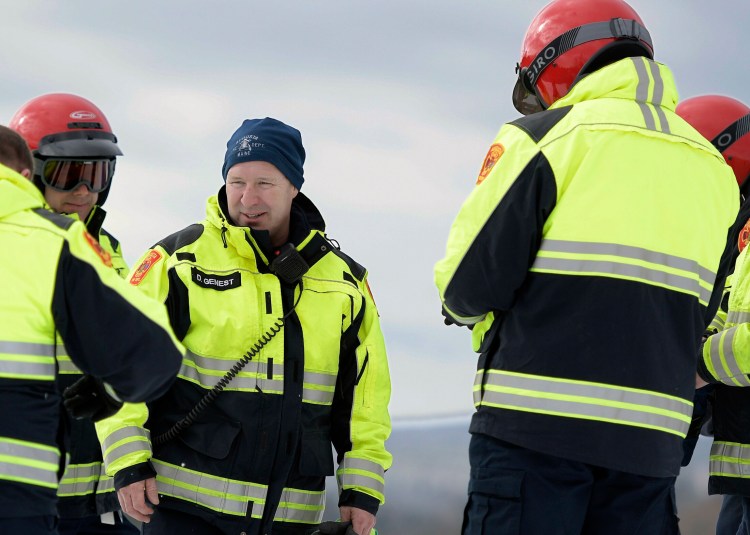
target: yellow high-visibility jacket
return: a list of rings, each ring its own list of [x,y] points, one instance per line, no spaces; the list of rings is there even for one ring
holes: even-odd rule
[[[0,518],[56,514],[56,492],[65,461],[66,428],[62,425],[61,402],[56,380],[61,363],[57,356],[64,354],[80,369],[109,383],[123,400],[145,401],[163,393],[174,378],[181,360],[182,347],[171,332],[164,307],[131,287],[112,269],[110,256],[86,230],[82,223],[46,210],[42,195],[30,181],[7,167],[0,165],[0,248],[3,252],[0,273],[3,299],[0,308],[0,450]],[[58,333],[64,345],[58,344]]]
[[[677,475],[682,455],[681,444],[690,423],[699,342],[721,299],[724,273],[717,274],[727,235],[737,213],[739,196],[733,173],[710,143],[674,113],[677,95],[669,69],[645,58],[626,58],[586,76],[548,110],[506,124],[497,135],[480,174],[480,182],[463,205],[449,234],[446,257],[435,266],[435,279],[446,314],[459,324],[473,325],[474,348],[481,353],[474,390],[476,410],[470,429],[546,454],[646,476],[669,477]]]
[[[175,332],[188,349],[178,380],[166,395],[149,405],[127,405],[115,417],[96,423],[108,474],[115,476],[116,488],[156,474],[161,506],[244,525],[265,533],[273,521],[318,524],[324,511],[324,478],[334,473],[331,443],[338,453],[339,503],[375,512],[384,499],[384,474],[392,461],[383,444],[391,431],[388,410],[390,383],[385,347],[377,312],[367,284],[366,271],[325,238],[322,217],[309,200],[299,193],[292,206],[290,239],[310,267],[298,284],[283,283],[272,270],[275,253],[266,233],[235,226],[228,221],[224,188],[208,201],[207,218],[161,241],[145,254],[129,276],[130,283],[166,303]],[[188,414],[223,376],[264,337],[270,339],[182,432],[162,444],[155,439]]]
[[[64,413],[69,434],[69,444],[67,448],[69,460],[58,488],[58,515],[62,518],[78,518],[97,515],[121,509],[115,490],[113,478],[105,475],[100,446],[93,422],[87,419],[76,420]],[[103,250],[110,255],[112,266],[120,277],[125,278],[128,272],[128,268],[124,260],[120,243],[114,236],[102,228],[106,213],[104,209],[97,205],[91,211],[85,222],[88,232],[97,239]],[[62,350],[57,356],[59,365],[58,386],[61,392],[80,378],[82,373]]]

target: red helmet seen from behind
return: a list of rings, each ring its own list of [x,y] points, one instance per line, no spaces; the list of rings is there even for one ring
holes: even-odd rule
[[[543,110],[567,94],[576,81],[582,76],[618,59],[633,56],[644,56],[653,59],[653,47],[649,33],[640,17],[631,6],[621,0],[554,0],[542,9],[531,22],[523,41],[520,62],[517,66],[519,78],[513,93],[513,102],[516,109],[525,115]]]
[[[679,103],[675,112],[695,128],[701,135],[710,141],[722,154],[727,162],[733,170],[743,194],[747,194],[750,183],[747,179],[750,175],[750,108],[742,102],[730,97],[719,95],[705,95],[687,99]]]
[[[47,160],[110,160],[108,187],[99,193],[98,204],[102,205],[106,198],[114,169],[115,157],[123,155],[117,144],[117,140],[107,119],[100,109],[87,99],[72,94],[56,93],[39,96],[25,103],[10,120],[9,127],[19,133],[26,141],[33,153],[35,162],[34,182],[44,193],[44,187],[40,174]]]

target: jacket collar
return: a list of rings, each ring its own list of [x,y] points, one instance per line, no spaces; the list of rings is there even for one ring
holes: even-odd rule
[[[41,193],[31,181],[15,171],[1,164],[0,165],[0,217],[4,217],[20,211],[42,207],[46,207],[45,201]]]
[[[208,199],[206,213],[208,223],[220,230],[226,246],[231,245],[243,256],[257,256],[264,264],[268,264],[273,255],[275,249],[272,245],[268,231],[251,229],[234,225],[228,215],[228,211],[225,186],[222,186],[218,193]],[[309,198],[300,192],[293,201],[291,210],[289,240],[298,249],[303,250],[311,241],[318,242],[314,235],[319,235],[322,239],[325,228],[325,222],[319,211]]]
[[[568,94],[551,105],[550,109],[563,107],[594,99],[607,98],[616,98],[657,105],[673,111],[678,101],[678,95],[671,71],[664,65],[644,57],[634,57],[623,59],[606,66],[582,78],[573,86]]]

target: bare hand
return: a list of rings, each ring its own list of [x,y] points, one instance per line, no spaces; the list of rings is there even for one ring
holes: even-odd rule
[[[698,373],[696,373],[696,377],[695,388],[698,389],[709,384],[710,383],[708,383],[702,379]]]
[[[340,509],[340,517],[342,522],[351,521],[353,529],[357,535],[369,535],[376,522],[376,517],[370,513],[364,510],[352,507],[342,506]]]
[[[124,513],[128,514],[135,519],[146,523],[150,523],[150,516],[154,511],[145,500],[156,506],[159,502],[156,480],[155,478],[150,478],[143,481],[135,482],[120,489],[117,493],[119,502]]]

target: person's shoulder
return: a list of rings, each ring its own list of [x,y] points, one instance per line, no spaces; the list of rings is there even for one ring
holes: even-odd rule
[[[205,227],[203,223],[194,223],[164,238],[156,243],[154,247],[159,246],[169,255],[173,255],[177,251],[185,247],[194,243],[203,235]]]
[[[112,251],[117,251],[120,246],[119,240],[106,230],[102,228],[100,231],[100,242],[102,242],[101,237],[103,237],[110,243]]]
[[[57,213],[44,208],[40,207],[29,210],[54,227],[64,231],[69,230],[74,224],[76,220],[69,216]]]
[[[564,107],[550,109],[522,117],[508,123],[523,131],[537,143],[538,143],[557,125],[564,119],[573,108],[573,106],[562,106]]]
[[[332,254],[342,261],[348,269],[343,272],[344,279],[348,279],[351,277],[356,280],[348,280],[355,284],[363,282],[367,274],[367,269],[356,261],[350,256],[342,251],[338,243],[329,239],[332,245],[331,250]]]

